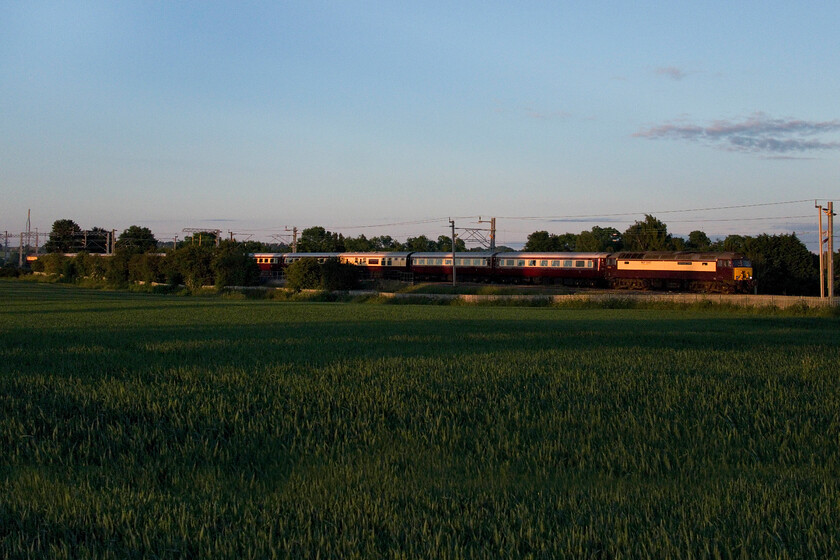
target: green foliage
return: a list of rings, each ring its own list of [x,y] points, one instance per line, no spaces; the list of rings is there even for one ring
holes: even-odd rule
[[[58,253],[50,253],[39,257],[38,261],[43,273],[47,275],[53,275],[58,276],[64,271],[64,263],[69,259],[62,254]]]
[[[628,251],[663,251],[674,250],[674,246],[672,237],[667,231],[667,226],[662,222],[651,215],[646,215],[644,221],[637,221],[627,229],[623,235],[624,249]]]
[[[15,278],[20,276],[21,272],[15,264],[11,262],[6,262],[8,263],[4,263],[2,267],[0,267],[0,277],[7,278]]]
[[[116,242],[116,247],[127,250],[133,253],[141,253],[156,250],[158,245],[157,239],[149,228],[135,225],[132,225],[121,233]]]
[[[214,285],[214,279],[212,265],[215,249],[212,244],[189,244],[169,253],[166,259],[171,259],[168,277],[170,281],[177,276],[181,278],[188,289],[194,291],[198,290],[206,285]]]
[[[107,264],[105,272],[105,280],[108,286],[114,288],[123,288],[128,286],[129,276],[129,265],[132,255],[130,251],[126,249],[117,249],[116,253],[107,260]]]
[[[72,220],[68,219],[55,220],[47,242],[44,247],[48,253],[75,253],[84,248],[82,243],[81,230],[78,224]]]
[[[699,230],[695,230],[689,233],[688,240],[686,244],[686,249],[700,251],[708,251],[711,249],[712,243],[710,239],[705,232]]]
[[[222,288],[229,286],[253,286],[259,283],[260,271],[255,261],[251,258],[243,245],[228,241],[223,242],[213,257],[211,266],[215,279],[215,287]]]
[[[291,263],[285,270],[284,275],[286,282],[286,287],[293,291],[298,292],[304,289],[318,289],[321,285],[321,267],[317,260],[312,258],[303,258]]]
[[[577,236],[575,244],[575,250],[582,252],[611,252],[620,251],[622,247],[621,235],[617,229],[611,227],[603,228],[594,225],[590,231],[583,231]]]
[[[336,259],[329,259],[320,265],[320,288],[329,291],[345,291],[357,287],[358,283],[358,268],[350,264],[344,264]]]
[[[307,304],[84,291],[67,286],[1,282],[0,345],[4,367],[0,374],[0,557],[131,558],[401,558],[649,558],[834,558],[840,510],[839,383],[835,371],[840,352],[838,318],[760,317],[712,311],[583,310]]]
[[[330,232],[319,226],[315,226],[303,230],[299,239],[297,247],[298,252],[341,252],[345,251],[344,239],[343,235]]]
[[[769,294],[804,295],[814,295],[819,293],[818,274],[818,257],[809,252],[795,234],[771,235],[763,234],[756,237],[744,238],[745,253],[752,262],[757,285],[760,293]]]
[[[544,231],[537,231],[529,235],[526,243],[524,247],[524,251],[543,252],[565,252],[574,251],[577,238],[574,234],[567,233],[562,235],[550,234]]]
[[[409,237],[406,241],[406,250],[414,252],[432,252],[437,251],[437,244],[429,239],[424,235],[421,235],[417,237]]]
[[[142,282],[147,284],[156,283],[162,283],[165,279],[164,256],[153,253],[132,254],[128,263],[128,280],[132,282]]]

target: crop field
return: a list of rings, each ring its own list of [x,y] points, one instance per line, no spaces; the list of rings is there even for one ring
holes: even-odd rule
[[[575,309],[286,302],[123,293],[12,281],[0,283],[0,557],[76,558],[825,558],[840,555],[840,319],[715,310]]]

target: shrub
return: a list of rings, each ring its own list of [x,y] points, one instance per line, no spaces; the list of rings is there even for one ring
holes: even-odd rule
[[[304,258],[294,262],[286,268],[285,275],[287,288],[292,290],[298,292],[304,289],[317,289],[321,283],[320,265],[315,258]]]

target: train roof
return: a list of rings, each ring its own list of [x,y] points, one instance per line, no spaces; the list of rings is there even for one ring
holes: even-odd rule
[[[644,251],[640,252],[625,252],[613,253],[611,257],[621,260],[668,260],[691,261],[708,261],[740,259],[745,257],[742,254],[733,252],[692,252],[684,251],[680,252],[674,251]]]
[[[600,259],[609,257],[611,253],[581,252],[506,252],[497,254],[497,258],[514,259],[546,259],[548,260],[569,259],[573,260],[578,259]]]
[[[453,252],[414,252],[410,254],[412,258],[452,258]],[[495,252],[458,252],[454,254],[456,258],[489,258],[496,254]]]
[[[406,258],[413,253],[409,252],[397,252],[382,251],[378,252],[344,252],[339,255],[344,258],[353,257],[378,258]]]
[[[342,254],[337,252],[333,253],[322,252],[324,253],[284,253],[285,257],[304,258],[337,258]]]

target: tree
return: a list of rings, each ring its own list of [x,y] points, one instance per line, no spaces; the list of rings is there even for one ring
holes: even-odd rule
[[[215,278],[215,287],[220,288],[228,286],[251,286],[259,283],[260,271],[255,259],[251,258],[243,245],[231,241],[221,242],[220,247],[216,251],[211,263],[211,268]]]
[[[302,258],[295,261],[288,266],[285,271],[284,276],[286,280],[286,287],[296,292],[306,289],[314,289],[319,287],[321,281],[320,266],[316,258]]]
[[[189,244],[168,254],[168,259],[172,259],[171,263],[174,268],[169,270],[167,275],[171,281],[180,276],[188,289],[193,290],[199,289],[203,286],[215,283],[211,264],[214,256],[214,246],[208,245]]]
[[[696,230],[689,233],[688,239],[686,246],[688,249],[700,251],[708,251],[711,249],[712,243],[710,239],[704,231]]]
[[[344,239],[343,235],[330,232],[319,226],[314,226],[303,230],[299,239],[297,247],[298,252],[308,253],[327,252],[341,252],[345,251]]]
[[[83,233],[84,245],[84,250],[93,254],[103,254],[109,252],[108,242],[110,232],[100,227],[95,227]]]
[[[615,252],[621,250],[621,237],[619,231],[613,227],[603,228],[594,225],[590,231],[582,231],[577,237],[575,245],[575,250],[584,252]]]
[[[424,235],[419,235],[421,236],[407,238],[406,243],[406,250],[413,252],[433,252],[437,250],[437,244],[429,239]]]
[[[623,236],[624,245],[624,249],[628,251],[662,251],[673,250],[673,245],[671,236],[667,231],[667,226],[662,222],[651,215],[646,215],[644,221],[637,221],[626,230]]]
[[[551,251],[554,250],[550,234],[546,230],[541,230],[530,233],[523,249],[526,251],[541,252]]]
[[[151,230],[149,228],[132,225],[121,233],[116,242],[116,247],[126,249],[133,253],[140,253],[157,249],[158,242]]]
[[[363,235],[356,238],[349,237],[344,239],[345,250],[349,252],[368,252],[376,250],[372,242]]]
[[[78,252],[81,248],[81,230],[78,224],[72,220],[68,219],[55,220],[49,235],[49,239],[45,245],[45,250],[49,253],[73,253]]]
[[[810,252],[795,234],[770,235],[762,234],[753,238],[745,238],[745,254],[752,261],[754,274],[759,292],[767,294],[812,295],[819,291],[817,263],[815,262],[818,258]]]
[[[451,236],[440,235],[438,239],[435,250],[442,252],[451,252],[452,250]],[[464,241],[456,236],[456,252],[466,252],[466,246]]]
[[[561,235],[551,234],[544,230],[534,232],[530,234],[524,247],[524,251],[541,252],[570,252],[575,250],[577,239],[576,234],[566,233]]]

